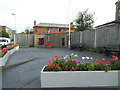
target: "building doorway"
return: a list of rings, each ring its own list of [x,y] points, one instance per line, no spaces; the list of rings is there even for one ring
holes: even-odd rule
[[[39,45],[44,45],[44,38],[39,38],[39,43],[38,41]]]
[[[65,46],[65,38],[62,38],[62,46]]]

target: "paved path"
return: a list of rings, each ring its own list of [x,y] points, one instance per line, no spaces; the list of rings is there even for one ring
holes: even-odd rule
[[[40,88],[40,71],[44,65],[48,64],[49,57],[50,58],[55,56],[53,55],[68,55],[72,53],[76,54],[78,55],[78,59],[81,60],[82,57],[85,56],[93,57],[93,59],[98,59],[96,58],[100,59],[104,58],[108,60],[112,60],[113,59],[109,56],[106,57],[104,54],[97,53],[89,51],[82,51],[72,50],[65,48],[22,48],[16,52],[11,56],[10,57],[5,67],[13,66],[13,67],[5,69],[3,69],[3,88]],[[23,64],[20,64],[21,63]]]

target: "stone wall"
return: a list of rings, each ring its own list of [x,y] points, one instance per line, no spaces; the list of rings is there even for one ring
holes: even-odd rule
[[[39,45],[39,38],[44,38],[44,43],[51,43],[55,46],[54,47],[67,47],[68,43],[67,42],[67,34],[65,33],[58,33],[54,34],[34,34],[34,46],[37,47],[41,47],[45,45]],[[62,39],[63,37],[65,41],[64,42],[64,46],[62,44]]]
[[[18,43],[20,47],[27,47],[34,46],[34,35],[32,34],[15,34],[15,42],[17,45]]]

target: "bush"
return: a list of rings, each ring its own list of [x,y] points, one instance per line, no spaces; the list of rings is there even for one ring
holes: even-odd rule
[[[2,29],[1,34],[0,36],[3,37],[9,38],[9,34],[4,30],[3,31]]]
[[[100,53],[104,53],[104,45],[103,47],[99,47],[95,49],[95,52]]]
[[[87,59],[88,62],[87,62],[83,64],[81,64],[79,60],[75,58],[79,56],[75,55],[69,55],[68,57],[68,55],[65,57],[62,56],[62,59],[57,59],[60,57],[57,55],[55,55],[55,59],[53,56],[49,61],[49,64],[45,67],[44,71],[103,71],[103,70],[107,72],[107,71],[112,70],[120,70],[120,61],[119,61],[117,56],[113,56],[112,55],[113,59],[114,60],[110,61],[105,60],[105,58],[102,59],[102,62],[99,61],[101,60],[96,59],[97,63],[96,64],[92,57],[91,58],[89,57],[82,57],[83,61],[85,61]],[[93,64],[90,62],[93,61]]]

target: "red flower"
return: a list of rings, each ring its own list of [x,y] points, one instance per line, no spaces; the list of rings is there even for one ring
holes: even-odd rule
[[[50,65],[48,65],[48,69],[50,69]]]
[[[58,60],[58,58],[55,59]]]
[[[59,68],[59,65],[56,65],[57,68]]]
[[[106,63],[102,62],[100,63],[104,64]]]
[[[55,66],[54,62],[53,65],[54,66]]]
[[[49,45],[53,45],[51,42]]]
[[[100,62],[97,63],[100,64]]]
[[[48,63],[51,65],[51,62]]]
[[[110,64],[110,61],[106,62]]]

